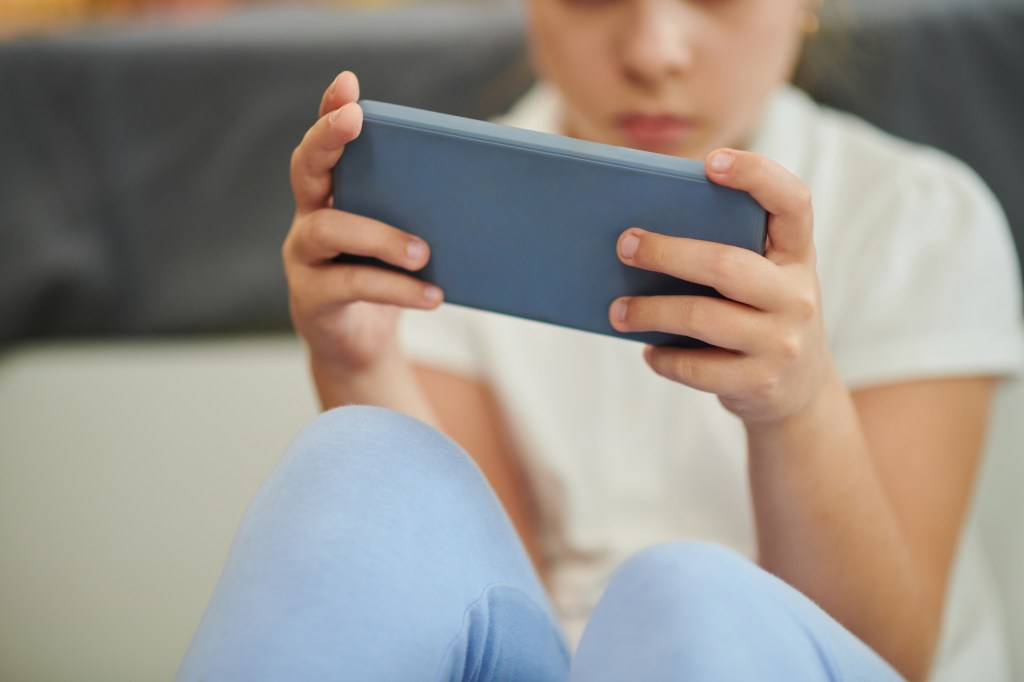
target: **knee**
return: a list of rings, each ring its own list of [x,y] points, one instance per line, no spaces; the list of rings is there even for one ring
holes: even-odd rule
[[[708,617],[744,619],[743,613],[756,601],[763,599],[764,578],[769,577],[748,559],[725,547],[701,541],[680,541],[656,545],[641,551],[626,561],[614,575],[608,587],[605,598],[623,603],[630,612],[646,614],[666,623],[680,621],[699,623]]]
[[[779,581],[734,551],[705,542],[685,541],[658,545],[642,551],[623,564],[612,579],[593,616],[582,641],[577,660],[584,659],[579,668],[588,672],[611,668],[617,656],[637,660],[627,650],[640,650],[646,660],[657,661],[656,669],[704,680],[749,679],[771,671],[789,671],[764,675],[761,679],[822,679],[816,648],[777,591]],[[612,679],[616,677],[596,675],[593,679]],[[664,679],[652,674],[645,679]]]
[[[625,562],[613,578],[613,583],[642,584],[659,593],[667,603],[684,602],[692,607],[704,601],[713,600],[722,592],[734,593],[754,589],[761,580],[763,571],[749,560],[731,549],[708,542],[685,540],[654,545],[639,552]]]
[[[740,647],[748,647],[752,638],[765,642],[765,632],[788,628],[801,620],[799,609],[795,607],[809,601],[791,587],[733,550],[707,542],[681,541],[653,546],[640,552],[624,563],[613,577],[603,598],[623,612],[644,621],[643,628],[653,625],[683,634],[689,646],[698,648],[707,645],[719,648],[726,641]]]
[[[298,434],[262,487],[256,502],[291,500],[287,504],[319,514],[332,513],[342,507],[350,513],[359,508],[361,515],[395,515],[404,517],[418,512],[452,508],[492,494],[486,480],[473,460],[449,437],[427,424],[402,413],[374,406],[345,406],[322,413]]]
[[[387,478],[396,481],[430,475],[432,485],[444,485],[447,480],[454,486],[477,474],[475,464],[462,448],[446,435],[426,423],[400,412],[376,406],[354,405],[335,408],[324,412],[303,429],[294,440],[282,462],[291,461],[291,465],[333,471],[345,471],[347,476],[361,475]]]
[[[273,535],[275,547],[288,547],[292,556],[320,556],[319,564],[329,564],[336,559],[348,562],[370,561],[374,566],[371,572],[398,571],[394,579],[409,582],[406,572],[430,566],[448,568],[453,561],[467,562],[473,547],[490,547],[495,538],[514,532],[490,486],[475,463],[452,439],[425,423],[395,411],[369,406],[349,406],[326,411],[301,431],[263,485],[247,511],[245,527],[261,528],[263,536]]]
[[[404,413],[387,408],[370,405],[349,405],[330,409],[321,413],[300,432],[297,441],[307,440],[322,443],[365,443],[370,444],[399,439],[411,440],[415,442],[433,438],[445,439],[444,435],[429,425]]]

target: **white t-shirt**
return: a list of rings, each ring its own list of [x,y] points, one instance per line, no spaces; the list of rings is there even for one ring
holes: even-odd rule
[[[405,311],[400,328],[401,341],[412,360],[485,380],[496,393],[540,508],[540,549],[550,568],[554,603],[571,644],[575,644],[613,569],[632,553],[653,543],[686,538],[716,541],[753,558],[755,541],[743,425],[712,396],[656,376],[644,363],[639,343],[446,304],[436,312]],[[815,238],[826,328],[835,362],[850,389],[924,377],[1006,374],[1020,370],[1024,355],[1019,273],[1004,215],[984,185],[966,166],[939,152],[897,140],[848,115],[820,107],[799,91],[786,85],[774,96],[750,149],[778,161],[808,184],[814,198]],[[1008,679],[1006,645],[983,555],[970,528],[961,548],[935,680]],[[560,133],[560,97],[552,88],[538,84],[500,122],[545,132]]]

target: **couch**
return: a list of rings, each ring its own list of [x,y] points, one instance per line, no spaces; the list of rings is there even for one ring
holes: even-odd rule
[[[504,3],[369,10],[261,7],[187,23],[156,18],[138,25],[109,24],[0,43],[0,633],[0,680],[163,680],[172,676],[204,608],[248,499],[293,435],[318,412],[301,346],[290,330],[279,250],[292,210],[287,177],[287,157],[312,118],[323,87],[341,67],[359,72],[364,96],[484,119],[501,111],[531,84],[519,12]],[[819,100],[855,111],[893,132],[947,149],[969,161],[992,185],[1008,210],[1018,245],[1024,245],[1024,195],[1014,185],[1024,174],[1024,70],[1024,6],[1015,0],[864,1],[825,16],[823,30],[806,53],[798,78]],[[984,543],[1003,586],[1021,680],[1024,676],[1024,540],[1018,525],[1024,511],[1017,489],[1024,479],[1024,387],[1018,382],[1001,386],[977,503]]]

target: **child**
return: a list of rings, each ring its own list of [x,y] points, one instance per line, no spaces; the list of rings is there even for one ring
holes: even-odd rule
[[[540,83],[503,120],[509,124],[702,160],[711,181],[749,192],[770,213],[767,254],[661,235],[656,225],[624,226],[616,247],[622,263],[713,286],[727,298],[639,297],[609,302],[609,320],[619,330],[660,330],[704,339],[716,349],[655,348],[463,308],[440,307],[444,292],[400,273],[330,262],[340,252],[374,256],[414,272],[429,260],[429,245],[397,228],[331,208],[331,169],[361,127],[355,74],[339,74],[291,162],[297,213],[283,250],[295,326],[308,345],[313,376],[324,408],[333,408],[302,433],[254,501],[181,672],[181,679],[456,679],[585,680],[1007,679],[1006,653],[987,578],[970,531],[959,544],[996,378],[1020,369],[1019,275],[1002,213],[986,189],[966,167],[937,152],[898,141],[849,116],[819,107],[786,84],[816,7],[803,0],[526,0],[530,46]],[[964,569],[945,603],[951,568],[957,555]],[[571,657],[555,619],[578,649]]]

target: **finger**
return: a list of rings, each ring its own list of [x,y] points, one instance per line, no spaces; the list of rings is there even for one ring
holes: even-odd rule
[[[616,330],[625,332],[658,331],[695,338],[721,348],[748,353],[757,351],[758,340],[764,338],[766,334],[764,314],[747,306],[730,301],[702,296],[636,296],[616,299],[609,308],[609,320]]]
[[[358,79],[354,73],[346,70],[335,77],[330,86],[326,89],[321,101],[318,113],[318,118],[349,103],[358,101],[360,92]]]
[[[325,265],[307,270],[303,273],[301,294],[295,293],[294,298],[301,301],[306,310],[320,312],[336,307],[361,301],[372,303],[396,305],[402,307],[433,309],[443,301],[443,291],[435,285],[418,280],[414,277],[372,266],[360,265]]]
[[[333,209],[321,209],[300,219],[289,239],[289,246],[296,259],[308,264],[324,263],[343,253],[377,258],[398,267],[414,270],[422,268],[429,260],[429,247],[425,241],[390,225],[368,217]]]
[[[719,395],[734,395],[742,393],[748,382],[746,376],[750,362],[749,357],[718,348],[684,349],[679,348],[646,346],[644,352],[644,358],[653,371],[666,378],[698,390]]]
[[[768,309],[785,293],[786,281],[775,264],[756,253],[739,247],[715,242],[663,235],[638,228],[631,228],[620,235],[617,248],[620,259],[625,264],[647,270],[663,273],[682,280],[711,287],[727,298],[764,310]]]
[[[792,259],[801,260],[813,255],[813,224],[812,201],[810,191],[802,181],[780,165],[762,156],[750,152],[722,149],[710,153],[705,164],[707,177],[718,184],[748,192],[769,213],[768,232],[770,251],[784,260]]]
[[[293,153],[291,161],[291,182],[298,212],[303,213],[325,207],[332,192],[333,169],[343,153],[344,146],[358,136],[362,126],[362,111],[358,103],[348,103],[318,120],[308,131]]]

